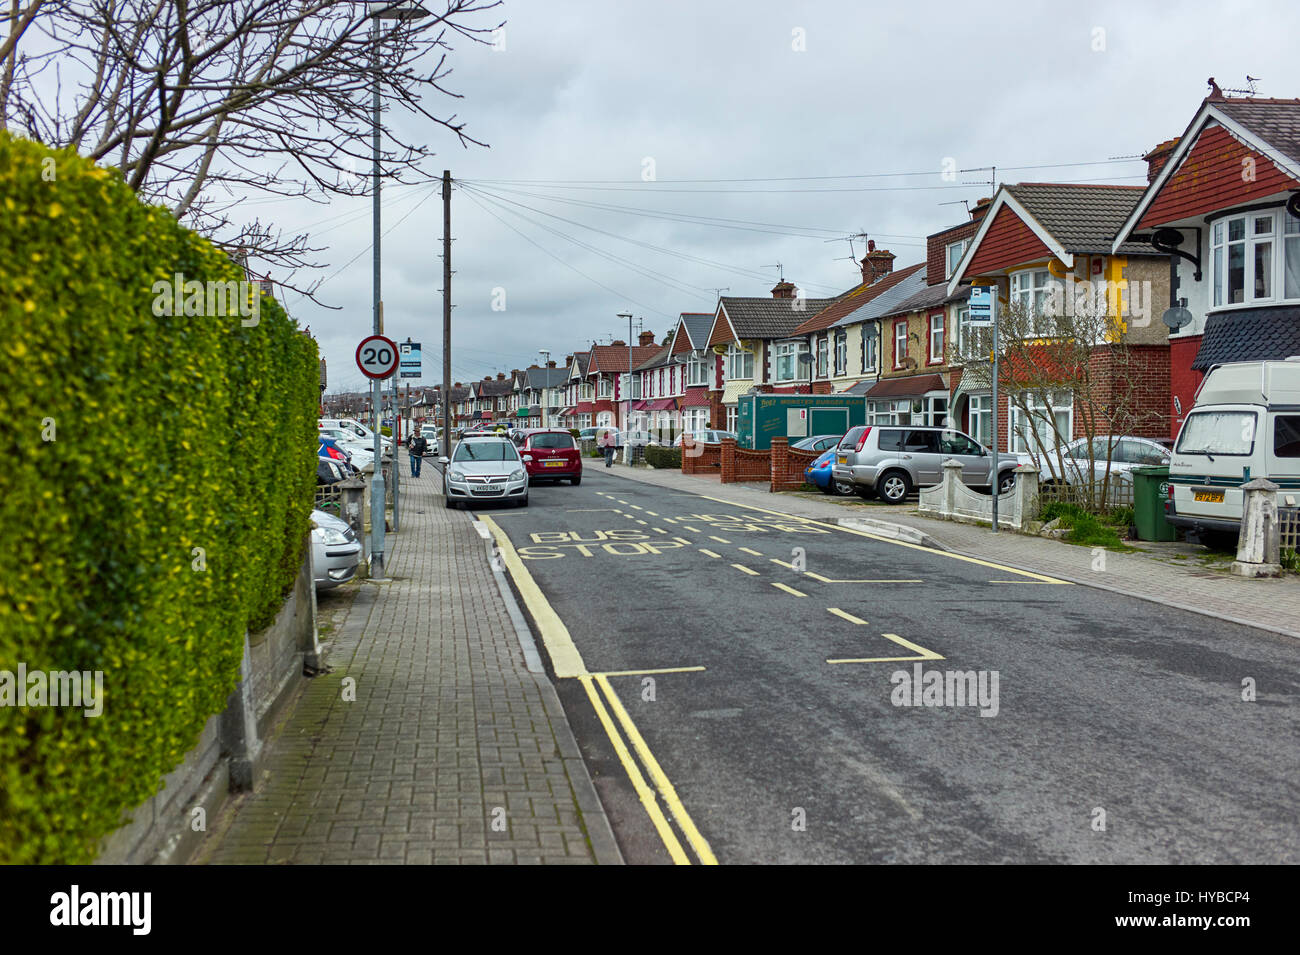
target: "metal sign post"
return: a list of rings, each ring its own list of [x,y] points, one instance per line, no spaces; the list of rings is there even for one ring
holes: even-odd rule
[[[991,434],[991,457],[992,531],[997,534],[999,527],[999,433],[998,417],[999,397],[999,346],[995,286],[972,286],[970,296],[968,326],[992,329],[992,370],[991,391],[992,411]]]
[[[371,514],[372,531],[371,540],[371,579],[383,579],[385,535],[385,492],[383,474],[381,426],[382,408],[382,381],[398,371],[399,353],[396,344],[381,334],[374,334],[362,340],[356,350],[356,363],[361,373],[372,380],[374,447]]]

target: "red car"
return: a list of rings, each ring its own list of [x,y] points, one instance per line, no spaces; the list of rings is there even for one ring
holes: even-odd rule
[[[549,478],[557,481],[566,478],[575,486],[581,483],[582,463],[580,451],[575,440],[569,432],[557,429],[539,430],[526,432],[519,447],[531,483],[538,478]]]

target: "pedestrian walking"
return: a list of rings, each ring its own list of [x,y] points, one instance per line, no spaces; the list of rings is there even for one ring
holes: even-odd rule
[[[598,445],[603,449],[606,469],[612,467],[616,451],[616,437],[614,432],[609,429],[603,429],[598,437]]]
[[[421,433],[421,429],[417,426],[408,444],[408,450],[410,457],[411,474],[413,478],[420,478],[422,459],[428,449],[428,442]]]

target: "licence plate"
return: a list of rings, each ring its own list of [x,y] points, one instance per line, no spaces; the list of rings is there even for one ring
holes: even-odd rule
[[[565,462],[562,460],[550,460],[543,462],[543,467],[556,467],[563,466]]]
[[[847,455],[837,455],[836,460],[838,464],[847,464]]]
[[[1223,503],[1225,496],[1224,491],[1220,490],[1199,490],[1194,492],[1194,501],[1198,502],[1219,503]]]

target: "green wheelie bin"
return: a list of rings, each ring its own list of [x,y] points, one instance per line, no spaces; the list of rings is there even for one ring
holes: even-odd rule
[[[1131,472],[1134,484],[1134,500],[1135,522],[1139,540],[1147,541],[1173,541],[1177,539],[1177,530],[1166,518],[1164,506],[1168,491],[1169,468],[1165,466],[1134,467]]]

